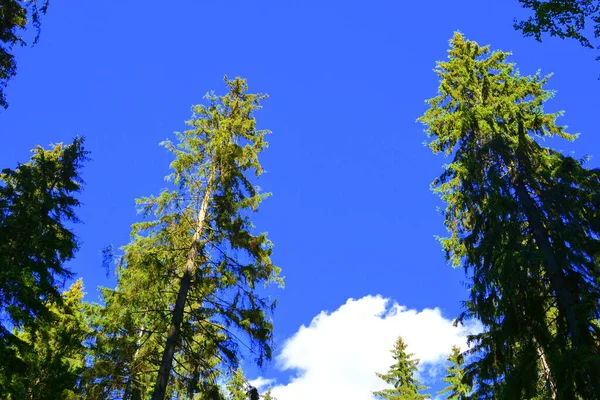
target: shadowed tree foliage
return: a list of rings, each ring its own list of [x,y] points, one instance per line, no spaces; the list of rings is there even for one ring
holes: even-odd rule
[[[600,38],[600,0],[519,0],[523,7],[533,10],[534,15],[525,20],[515,23],[515,28],[523,32],[524,36],[532,37],[541,42],[544,34],[559,37],[563,39],[568,38],[577,40],[583,47],[600,49],[600,45],[594,45],[588,34],[593,34],[595,39]]]
[[[392,350],[391,349],[392,356],[395,361],[386,374],[376,373],[376,375],[388,384],[393,386],[393,388],[372,392],[374,396],[379,399],[394,400],[414,400],[430,398],[432,396],[425,394],[420,394],[419,392],[428,388],[422,385],[414,376],[417,371],[419,361],[411,358],[414,356],[406,351],[407,346],[400,336],[396,341]]]
[[[13,328],[20,330],[33,324],[42,325],[48,318],[52,318],[51,305],[62,306],[62,298],[59,291],[60,283],[73,275],[63,264],[73,257],[78,246],[75,236],[66,224],[78,221],[74,210],[80,203],[74,195],[80,191],[82,183],[79,172],[87,153],[83,147],[83,138],[77,138],[69,145],[58,144],[47,150],[37,146],[30,161],[14,169],[4,169],[0,174],[0,312],[2,316],[0,330],[0,393],[5,384],[13,379],[13,375],[26,374],[28,368],[20,355],[31,351],[31,345],[12,333]]]
[[[278,268],[270,261],[272,246],[265,234],[254,234],[250,217],[265,196],[252,183],[250,173],[257,177],[263,172],[257,156],[267,145],[263,138],[269,131],[257,130],[254,115],[265,95],[248,93],[245,79],[225,79],[229,92],[225,96],[207,95],[208,104],[195,106],[190,130],[177,134],[178,144],[167,141],[163,145],[174,154],[171,179],[176,189],[165,190],[158,196],[137,200],[145,216],[157,218],[132,225],[132,243],[125,247],[118,273],[118,285],[115,290],[103,289],[104,307],[98,307],[96,322],[98,337],[94,351],[97,355],[89,390],[105,396],[132,398],[167,398],[218,395],[216,383],[223,371],[238,364],[242,350],[254,354],[258,363],[271,357],[272,325],[268,315],[276,303],[257,294],[257,285],[273,282],[282,283]]]
[[[37,31],[32,43],[35,43],[38,41],[41,16],[46,13],[49,4],[49,0],[2,0],[0,7],[0,106],[4,108],[8,106],[4,92],[8,82],[16,73],[16,63],[14,57],[11,51],[15,45],[20,46],[26,45],[26,40],[21,36],[29,24]]]
[[[598,265],[600,246],[600,171],[585,169],[580,161],[538,144],[539,138],[556,136],[568,140],[576,138],[555,123],[559,113],[544,113],[543,104],[552,94],[543,88],[549,77],[521,76],[507,60],[508,53],[490,51],[456,33],[451,41],[448,61],[438,63],[437,72],[441,79],[438,96],[428,101],[430,108],[420,120],[428,127],[429,145],[434,153],[443,153],[452,158],[441,177],[432,184],[446,203],[445,220],[450,236],[441,240],[449,260],[456,266],[463,266],[472,278],[470,298],[460,319],[477,318],[485,325],[485,332],[470,338],[474,343],[472,362],[467,367],[467,374],[476,380],[476,398],[533,398],[549,391],[556,398],[594,398],[600,391],[600,331],[598,327],[600,271]]]
[[[463,354],[461,354],[459,347],[453,346],[452,351],[448,359],[449,364],[446,368],[447,374],[443,379],[448,385],[437,394],[440,395],[446,395],[448,400],[464,400],[468,399],[472,391],[472,385],[465,377],[464,365],[465,363]]]

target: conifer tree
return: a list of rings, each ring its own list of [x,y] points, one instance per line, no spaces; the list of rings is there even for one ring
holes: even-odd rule
[[[426,125],[432,151],[453,157],[443,173],[432,185],[446,203],[445,220],[450,236],[441,240],[449,260],[456,266],[463,266],[471,277],[470,298],[460,319],[477,318],[485,325],[485,332],[473,337],[473,362],[466,367],[468,376],[476,379],[476,397],[481,398],[533,398],[540,393],[540,379],[544,390],[551,390],[555,398],[591,398],[600,392],[600,331],[597,326],[600,273],[598,266],[600,223],[600,171],[585,169],[583,163],[540,144],[540,138],[556,136],[568,140],[576,138],[555,122],[560,113],[545,113],[542,104],[552,96],[544,87],[549,77],[521,76],[507,60],[508,53],[490,51],[456,33],[451,41],[448,61],[438,63],[437,72],[441,79],[438,96],[428,101],[430,108],[419,120]]]
[[[419,361],[412,358],[413,355],[406,351],[407,346],[400,336],[395,343],[393,349],[391,350],[392,356],[395,361],[386,374],[376,373],[376,375],[388,384],[393,385],[393,388],[373,392],[374,396],[379,399],[398,400],[414,400],[430,398],[430,395],[418,393],[428,388],[424,386],[413,376],[417,371]]]
[[[174,154],[170,179],[175,188],[165,190],[158,196],[137,200],[146,217],[157,217],[133,225],[131,243],[125,247],[118,273],[117,289],[102,291],[107,308],[99,310],[98,324],[102,348],[97,348],[100,362],[95,369],[98,377],[105,372],[103,388],[91,389],[147,398],[151,393],[154,400],[175,397],[191,397],[198,393],[206,397],[207,391],[215,391],[221,371],[238,364],[242,345],[252,351],[258,363],[271,357],[272,326],[268,314],[274,308],[274,302],[256,293],[257,285],[273,282],[282,283],[278,269],[270,260],[272,246],[265,234],[254,234],[250,217],[265,196],[253,183],[252,172],[257,178],[263,172],[258,157],[267,144],[263,138],[269,131],[257,130],[254,115],[265,95],[248,93],[245,79],[225,80],[230,92],[223,96],[207,95],[208,104],[195,106],[190,130],[177,134],[178,144],[167,141],[163,145]],[[108,388],[117,376],[121,377],[117,387]]]
[[[21,374],[27,374],[29,367],[22,356],[31,351],[31,344],[24,341],[13,333],[13,327],[18,331],[33,324],[42,325],[54,316],[50,307],[62,305],[62,299],[59,288],[61,280],[69,279],[72,275],[65,265],[74,255],[78,247],[75,235],[66,224],[78,221],[74,209],[80,204],[75,194],[81,190],[82,182],[79,172],[87,153],[83,146],[83,138],[78,138],[68,145],[58,144],[47,150],[39,146],[34,150],[30,162],[20,165],[14,169],[4,169],[0,174],[0,312],[3,316],[0,327],[0,392],[7,392],[6,386]]]
[[[29,351],[21,352],[22,360],[26,366],[24,374],[11,382],[11,394],[14,398],[41,399],[48,400],[52,399],[61,400],[80,398],[80,380],[86,368],[86,359],[87,351],[86,342],[91,332],[85,317],[83,298],[83,284],[81,278],[62,294],[64,300],[60,305],[54,304],[49,304],[50,317],[26,326],[23,330],[17,332],[17,337],[30,347]]]
[[[472,390],[472,385],[465,379],[464,362],[464,357],[461,353],[459,347],[453,346],[452,351],[448,359],[449,364],[446,368],[447,374],[443,379],[448,385],[437,394],[442,395],[446,395],[448,400],[464,400],[468,399]]]

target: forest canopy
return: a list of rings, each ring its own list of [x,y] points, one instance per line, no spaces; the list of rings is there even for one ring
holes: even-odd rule
[[[593,97],[595,62],[567,46],[558,50],[546,43],[546,36],[577,40],[584,48],[600,49],[600,1],[524,0],[472,9],[465,3],[435,7],[425,4],[247,4],[185,2],[179,5],[82,2],[67,5],[47,0],[7,0],[0,3],[0,163],[0,331],[0,400],[122,399],[138,400],[465,399],[587,400],[599,398],[600,374],[600,166],[593,156],[599,145]],[[42,18],[48,42],[27,50],[40,39]]]

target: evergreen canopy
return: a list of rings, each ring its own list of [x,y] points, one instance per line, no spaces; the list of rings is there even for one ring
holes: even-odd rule
[[[480,354],[468,368],[469,374],[478,378],[477,396],[500,398],[530,398],[545,389],[569,399],[576,393],[586,399],[600,392],[600,330],[597,323],[600,274],[598,263],[600,253],[600,171],[586,169],[582,162],[539,144],[542,138],[556,136],[570,141],[576,138],[555,122],[560,113],[545,113],[542,104],[552,96],[544,87],[548,80],[547,76],[523,76],[506,60],[509,54],[501,51],[492,52],[456,33],[451,41],[448,61],[438,63],[437,73],[441,79],[438,96],[428,101],[430,108],[419,120],[426,125],[432,151],[452,158],[441,177],[432,184],[446,203],[445,220],[450,236],[441,240],[449,260],[456,266],[463,266],[472,277],[471,294],[462,318],[479,318],[485,326],[485,332],[472,338],[476,345],[472,353]]]

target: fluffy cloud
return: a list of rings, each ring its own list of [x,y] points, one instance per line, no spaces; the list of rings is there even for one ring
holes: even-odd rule
[[[408,351],[421,361],[419,373],[422,380],[426,381],[439,373],[453,345],[466,349],[466,334],[480,328],[476,326],[452,327],[452,320],[443,317],[439,309],[412,310],[379,296],[368,296],[357,300],[350,299],[333,313],[322,312],[314,318],[308,327],[301,326],[297,333],[286,341],[281,352],[277,357],[277,365],[281,370],[290,371],[293,375],[288,384],[273,386],[273,395],[280,400],[331,399],[360,400],[371,400],[371,391],[382,388],[382,382],[373,372],[386,372],[393,361],[389,352],[399,334],[408,345]]]
[[[260,390],[264,389],[263,388],[271,386],[276,381],[273,379],[267,379],[263,377],[257,377],[259,378],[248,381],[249,384],[254,387]]]

